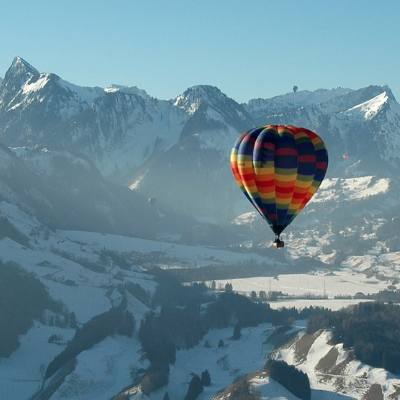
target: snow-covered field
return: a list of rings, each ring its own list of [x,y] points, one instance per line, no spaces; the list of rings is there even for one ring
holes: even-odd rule
[[[102,273],[97,273],[53,251],[65,252],[92,262],[99,262],[99,252],[105,249],[124,254],[138,253],[147,255],[157,254],[160,266],[165,268],[196,267],[219,263],[226,264],[253,260],[281,265],[279,261],[249,253],[238,253],[207,248],[186,246],[170,243],[86,232],[68,231],[50,232],[48,239],[42,234],[31,235],[32,231],[41,227],[39,222],[29,217],[12,205],[0,202],[0,211],[23,233],[30,238],[31,247],[27,248],[7,238],[0,240],[0,253],[3,261],[15,261],[24,269],[35,274],[43,282],[54,299],[62,301],[69,310],[75,312],[79,323],[87,322],[93,316],[108,310],[113,305],[117,304],[121,297],[116,287],[123,282],[136,282],[151,294],[155,291],[156,283],[136,264],[130,270],[123,270],[113,263],[109,264]],[[192,373],[199,374],[208,368],[213,384],[199,396],[199,400],[210,399],[240,376],[262,369],[268,354],[273,349],[265,342],[271,330],[271,325],[265,324],[255,328],[242,329],[242,338],[238,341],[231,340],[233,328],[210,331],[198,346],[187,351],[178,351],[176,362],[171,368],[169,385],[151,396],[150,400],[161,400],[167,390],[171,399],[184,398]],[[362,272],[361,264],[378,265],[375,256],[348,258],[341,269],[314,271],[308,274],[293,274],[217,281],[217,285],[223,286],[228,282],[232,284],[233,290],[248,295],[253,291],[280,291],[288,295],[328,295],[328,300],[309,299],[293,300],[281,300],[270,303],[275,309],[284,306],[301,308],[311,305],[339,309],[360,300],[335,300],[333,296],[374,293],[386,288],[390,282],[381,281],[373,277],[367,278]],[[138,370],[147,366],[146,362],[141,360],[140,345],[137,337],[129,338],[117,336],[107,339],[79,355],[76,370],[68,377],[51,399],[83,400],[88,399],[107,400],[131,384]],[[43,375],[49,362],[62,351],[75,332],[71,329],[64,329],[35,322],[29,332],[20,338],[21,345],[8,359],[0,359],[0,400],[28,399],[41,387]],[[254,379],[253,384],[259,387],[264,399],[294,400],[295,397],[267,378]],[[313,399],[329,400],[358,398],[348,394],[335,394],[312,378]],[[128,308],[135,316],[137,323],[149,309],[134,297],[128,295]],[[378,261],[384,266],[396,271],[398,264],[397,254],[385,254]],[[61,343],[48,343],[48,338],[53,334],[62,335]],[[225,346],[221,348],[216,347],[220,339],[224,340]],[[143,394],[132,394],[132,398],[144,399]],[[212,347],[203,346],[206,338]]]
[[[366,300],[352,299],[335,299],[334,296],[353,296],[359,292],[366,294],[378,293],[379,291],[387,288],[388,283],[384,281],[380,281],[375,278],[368,278],[361,273],[352,272],[350,269],[345,268],[334,272],[318,271],[308,274],[295,274],[279,275],[275,277],[254,277],[242,279],[222,280],[216,281],[217,286],[224,287],[226,283],[231,283],[234,291],[249,296],[253,290],[258,295],[261,290],[267,293],[271,291],[279,292],[288,295],[288,299],[281,299],[270,303],[272,308],[287,307],[291,307],[302,308],[310,306],[319,306],[329,308],[335,310]],[[314,298],[306,299],[290,299],[289,296],[306,296],[315,297],[326,295],[328,299],[318,299]]]

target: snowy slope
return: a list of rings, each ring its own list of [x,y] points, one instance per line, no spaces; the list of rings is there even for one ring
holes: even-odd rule
[[[383,398],[397,398],[400,378],[379,368],[373,368],[356,360],[349,360],[347,357],[348,353],[343,348],[341,344],[335,346],[328,344],[331,336],[330,332],[326,331],[319,331],[312,335],[301,333],[289,347],[278,350],[275,355],[276,359],[283,360],[308,374],[313,391],[320,391],[335,392],[344,395],[344,398],[357,399],[362,399],[369,398],[373,399],[380,398],[379,392],[383,394]],[[317,397],[319,398],[335,399],[335,397],[328,397]]]
[[[105,267],[104,273],[94,272],[75,261],[63,257],[60,252],[71,254],[80,259],[98,262],[100,249],[114,250],[121,255],[130,256],[140,255],[141,260],[150,260],[165,268],[178,268],[189,265],[200,267],[218,262],[225,264],[254,260],[280,263],[270,258],[250,253],[239,253],[110,235],[73,231],[50,232],[49,237],[45,238],[40,223],[11,204],[0,202],[0,214],[7,217],[19,230],[30,238],[30,248],[25,248],[7,238],[0,240],[0,251],[4,262],[11,260],[20,264],[26,271],[34,273],[44,284],[54,299],[62,301],[68,310],[76,314],[78,322],[82,323],[118,304],[121,297],[117,289],[121,282],[135,282],[150,293],[154,292],[156,285],[151,276],[132,260],[131,270],[122,269],[113,263]],[[243,328],[241,341],[230,341],[234,327],[210,331],[199,345],[187,351],[177,351],[177,362],[171,368],[170,383],[164,389],[153,394],[150,399],[161,400],[166,391],[180,399],[186,393],[192,373],[200,374],[204,369],[209,369],[213,383],[198,399],[203,400],[210,399],[240,376],[262,369],[271,348],[265,341],[272,326],[265,324],[255,328]],[[79,355],[76,370],[69,375],[52,398],[57,399],[109,399],[130,384],[141,368],[146,368],[147,364],[141,360],[139,341],[135,335],[132,339],[116,336],[107,339]],[[230,280],[235,291],[245,294],[255,291],[280,290],[288,294],[327,293],[329,300],[285,301],[273,303],[272,307],[287,306],[303,307],[313,304],[337,309],[348,304],[354,304],[354,300],[332,300],[333,296],[339,294],[353,294],[359,291],[373,294],[386,287],[388,283],[353,271],[360,261],[349,259],[344,269],[336,272],[318,271],[312,274],[284,275],[273,278],[255,278]],[[21,338],[21,346],[6,360],[2,360],[0,395],[5,398],[28,398],[41,386],[43,373],[47,365],[65,346],[74,333],[72,329],[63,329],[36,322],[33,328]],[[278,385],[265,378],[253,379],[253,384],[258,387],[265,398],[294,400],[294,398]],[[149,309],[135,298],[128,295],[128,307],[138,322]],[[313,391],[324,391],[324,397],[318,397],[329,400],[342,397],[328,397],[333,385],[324,386],[313,378]],[[61,344],[48,343],[48,339],[54,333],[62,336]],[[316,363],[317,355],[307,364],[301,368],[310,368]],[[368,369],[372,381],[377,381],[377,372]],[[217,348],[218,339],[223,339],[226,344],[224,348]],[[382,259],[389,262],[397,256],[388,254]],[[144,399],[143,394],[137,392],[131,397]],[[206,338],[212,347],[204,348]],[[30,237],[32,230],[40,233]],[[288,361],[292,357],[285,353]],[[321,354],[327,350],[326,344]]]

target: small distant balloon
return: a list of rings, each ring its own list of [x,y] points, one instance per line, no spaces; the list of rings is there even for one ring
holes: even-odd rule
[[[346,154],[344,154],[343,157],[344,160],[348,160],[349,156]]]
[[[156,198],[151,197],[151,198],[148,199],[148,203],[152,206],[156,203]]]
[[[293,86],[293,92],[297,92],[298,88],[297,86]]]

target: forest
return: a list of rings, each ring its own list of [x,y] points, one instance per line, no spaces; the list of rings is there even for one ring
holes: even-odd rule
[[[398,361],[400,358],[400,306],[393,304],[386,304],[382,302],[374,301],[376,302],[364,302],[335,312],[328,310],[324,314],[312,315],[308,318],[308,333],[313,333],[320,329],[331,329],[332,333],[332,341],[335,343],[343,343],[344,348],[353,350],[354,357],[365,363],[378,368],[383,368],[395,374],[400,373],[400,365]]]
[[[91,320],[84,324],[81,328],[77,327],[74,336],[62,352],[55,357],[48,365],[45,376],[46,379],[52,376],[62,367],[68,362],[76,357],[83,351],[89,349],[109,336],[115,334],[114,333],[131,337],[135,329],[135,320],[132,314],[128,311],[123,309],[123,307],[112,308],[106,312],[95,316]]]
[[[42,283],[38,279],[22,270],[18,264],[11,262],[3,263],[0,259],[0,357],[9,357],[11,353],[19,347],[19,335],[25,334],[32,325],[35,319],[41,319],[45,310],[48,309],[56,312],[60,311],[60,306],[55,301],[51,299]]]
[[[270,377],[274,379],[282,385],[292,393],[300,399],[305,400],[311,400],[311,392],[310,383],[307,374],[299,370],[294,366],[288,364],[282,360],[278,360],[280,361],[269,359],[265,365],[264,370],[268,372]]]
[[[269,322],[279,326],[284,326],[288,328],[295,319],[306,319],[313,314],[323,315],[328,311],[323,308],[306,308],[300,311],[295,308],[276,310],[272,309],[268,303],[253,301],[249,298],[233,292],[231,288],[227,287],[227,291],[222,293],[216,298],[211,296],[204,284],[194,284],[190,286],[183,286],[168,272],[160,270],[154,270],[157,279],[160,284],[154,297],[155,305],[162,306],[158,314],[154,311],[147,314],[141,322],[139,330],[139,336],[145,357],[150,361],[150,366],[143,377],[141,384],[142,390],[146,395],[168,384],[169,366],[175,363],[177,349],[188,349],[197,345],[209,329],[232,326],[232,340],[239,338],[241,328],[252,326],[256,326],[261,323]],[[196,377],[192,386],[199,387],[199,381]],[[200,307],[205,303],[209,303],[205,310]],[[190,393],[197,393],[198,389],[192,389]],[[220,342],[217,346],[222,346],[225,344]]]

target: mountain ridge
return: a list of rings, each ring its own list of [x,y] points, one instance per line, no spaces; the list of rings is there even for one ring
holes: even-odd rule
[[[395,170],[400,164],[400,106],[387,86],[371,86],[355,90],[345,88],[321,89],[314,91],[299,91],[267,99],[254,99],[245,104],[239,104],[212,85],[198,85],[187,89],[175,99],[161,100],[151,97],[142,88],[113,85],[105,89],[80,87],[64,81],[55,74],[41,73],[21,58],[16,57],[0,85],[0,141],[9,147],[51,148],[59,147],[78,152],[88,157],[108,180],[122,183],[147,198],[152,197],[174,212],[182,212],[203,221],[228,224],[248,208],[232,177],[229,162],[231,147],[240,134],[257,125],[276,124],[304,126],[320,135],[328,146],[330,160],[327,177],[356,177],[361,175],[395,176]]]

